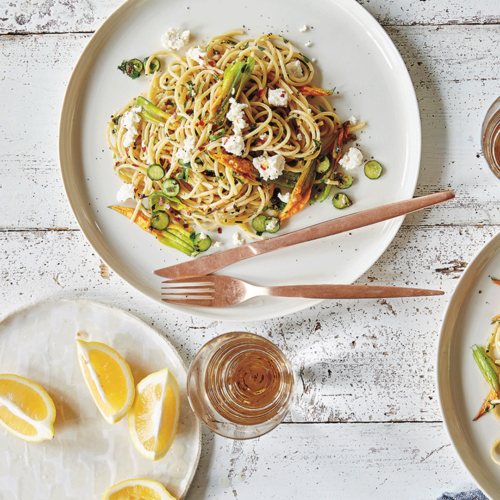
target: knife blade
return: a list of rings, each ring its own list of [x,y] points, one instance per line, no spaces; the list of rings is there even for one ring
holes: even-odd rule
[[[452,200],[455,196],[454,191],[444,191],[373,208],[321,223],[280,236],[248,244],[183,263],[155,270],[156,275],[169,279],[178,279],[205,276],[230,265],[246,259],[301,243],[342,233],[391,219]]]

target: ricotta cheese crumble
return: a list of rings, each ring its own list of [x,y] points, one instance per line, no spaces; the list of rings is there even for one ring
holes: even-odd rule
[[[287,106],[289,97],[286,91],[281,88],[273,90],[270,89],[268,93],[268,101],[270,105],[279,106]]]
[[[182,28],[176,28],[170,27],[164,34],[161,39],[161,42],[164,48],[168,50],[178,50],[184,46],[189,42],[190,34],[189,30],[182,31]]]
[[[135,186],[132,184],[123,184],[120,188],[117,194],[117,201],[120,202],[125,202],[129,199],[134,199],[135,190]]]
[[[241,156],[245,149],[245,143],[241,135],[233,135],[228,138],[223,139],[222,142],[224,148],[228,153],[233,154],[237,156]]]
[[[295,60],[287,64],[286,67],[288,73],[290,77],[297,79],[301,78],[303,75],[303,69],[301,64],[299,60]]]
[[[124,113],[122,119],[122,123],[127,132],[123,135],[122,142],[124,147],[130,147],[134,143],[138,133],[137,129],[135,124],[140,122],[141,119],[138,113],[140,113],[142,109],[141,105],[132,108]]]
[[[351,170],[362,165],[363,161],[363,154],[359,149],[355,147],[351,147],[348,152],[344,154],[342,158],[339,161],[339,165],[343,167],[346,170]]]
[[[208,55],[208,53],[204,50],[198,46],[196,46],[191,48],[187,51],[186,56],[190,58],[194,61],[200,64],[204,64]]]
[[[263,180],[267,181],[277,179],[282,173],[285,167],[285,158],[280,154],[273,156],[268,156],[266,151],[264,154],[258,157],[253,159],[253,165],[258,171]]]
[[[184,141],[183,147],[178,149],[175,155],[175,159],[181,160],[185,163],[191,162],[192,152],[195,147],[196,143],[196,138],[193,136],[188,136]]]
[[[234,245],[236,246],[240,246],[244,244],[245,242],[245,241],[238,232],[233,234],[233,238],[232,240]]]
[[[241,134],[242,130],[248,125],[245,119],[245,114],[243,109],[248,107],[248,105],[243,103],[243,104],[238,103],[232,96],[229,100],[230,108],[226,116],[233,124],[234,134]]]
[[[279,194],[278,192],[278,197],[282,202],[287,203],[289,202],[290,198],[290,192],[283,194],[280,192]]]
[[[232,122],[234,135],[231,136],[222,140],[222,145],[227,152],[237,156],[241,156],[245,149],[245,143],[242,135],[242,131],[247,125],[243,109],[247,107],[247,104],[239,104],[232,96],[229,101],[231,105],[229,110],[226,116],[228,120]]]

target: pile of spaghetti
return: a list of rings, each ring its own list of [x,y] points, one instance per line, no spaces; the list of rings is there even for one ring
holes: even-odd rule
[[[354,140],[353,132],[365,124],[341,123],[326,98],[334,92],[310,86],[315,71],[309,59],[295,51],[288,39],[270,34],[255,39],[235,40],[244,31],[234,31],[211,39],[207,46],[191,48],[185,57],[166,51],[153,53],[145,64],[150,83],[147,92],[129,102],[111,117],[107,130],[107,139],[115,159],[115,171],[119,178],[132,187],[136,208],[113,207],[156,236],[163,243],[192,255],[207,248],[202,240],[210,240],[204,232],[235,224],[251,238],[259,238],[263,231],[276,232],[282,220],[297,213],[312,201],[324,199],[332,187],[344,182],[336,171],[344,143]],[[167,56],[169,63],[164,71],[149,72],[151,68],[159,69],[158,57]]]

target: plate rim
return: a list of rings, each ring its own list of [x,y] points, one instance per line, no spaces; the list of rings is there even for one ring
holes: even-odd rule
[[[254,317],[255,308],[250,309],[245,315],[241,314],[237,317],[229,317],[209,312],[213,308],[192,307],[163,302],[159,293],[157,299],[139,288],[139,285],[126,279],[113,263],[103,257],[98,248],[98,242],[93,243],[89,234],[84,229],[84,214],[79,215],[78,208],[75,201],[70,198],[70,173],[65,171],[72,168],[64,165],[70,164],[69,157],[70,141],[65,139],[71,137],[70,116],[68,110],[72,108],[74,87],[78,87],[79,74],[84,66],[87,55],[104,36],[113,21],[134,4],[145,0],[127,0],[115,9],[95,32],[83,50],[74,67],[66,89],[60,114],[59,137],[58,145],[60,172],[66,197],[77,223],[87,242],[108,267],[130,286],[150,299],[166,307],[180,313],[205,319],[233,322],[242,321],[259,321],[273,319],[297,313],[321,304],[326,299],[302,299],[301,303],[282,312],[275,313],[271,312]],[[410,184],[409,191],[410,198],[414,196],[419,176],[422,151],[422,127],[419,107],[414,85],[404,60],[394,42],[384,28],[370,12],[355,0],[329,0],[330,2],[342,5],[358,14],[360,18],[365,18],[364,24],[369,23],[379,36],[388,46],[384,49],[378,49],[384,54],[389,54],[395,58],[403,74],[400,84],[411,99],[409,105],[409,114],[415,119],[413,139],[416,153],[415,163],[417,167],[413,173],[413,180]],[[350,285],[356,281],[374,265],[387,250],[393,241],[403,223],[405,215],[389,221],[391,226],[388,232],[387,241],[379,255],[366,262],[366,269],[356,274]]]
[[[500,232],[497,232],[484,244],[476,251],[474,255],[463,274],[458,281],[449,299],[442,317],[440,329],[437,343],[435,369],[435,379],[438,396],[438,402],[443,422],[443,426],[451,444],[459,461],[472,479],[483,493],[491,500],[500,500],[500,494],[495,497],[491,496],[491,492],[487,491],[476,476],[471,470],[466,459],[460,451],[450,428],[450,424],[453,418],[453,413],[449,410],[444,408],[443,399],[443,394],[448,386],[443,379],[444,377],[442,363],[444,363],[444,331],[449,320],[448,316],[451,312],[452,305],[462,291],[462,287],[468,286],[464,284],[469,279],[469,275],[475,273],[475,264],[481,256],[488,248],[497,246],[497,252],[500,251]]]
[[[114,305],[105,304],[94,300],[84,299],[79,299],[56,297],[52,297],[43,299],[31,301],[16,308],[8,312],[0,318],[0,327],[14,317],[32,308],[44,305],[44,304],[62,302],[69,302],[101,307],[101,308],[114,310],[116,312],[123,314],[132,320],[138,322],[147,329],[150,335],[158,337],[168,345],[174,353],[181,365],[185,371],[187,377],[188,368],[175,347],[168,338],[139,318],[130,312],[126,311],[121,308]],[[193,412],[194,417],[196,421],[198,429],[198,452],[195,461],[195,466],[190,475],[185,491],[179,500],[184,500],[188,494],[199,466],[201,456],[201,452],[203,444],[202,435],[202,426],[200,421]]]

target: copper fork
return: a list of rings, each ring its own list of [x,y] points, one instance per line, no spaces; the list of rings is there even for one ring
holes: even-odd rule
[[[444,295],[443,291],[389,286],[349,285],[335,285],[329,284],[307,285],[291,285],[267,287],[258,287],[236,278],[222,275],[211,275],[209,276],[172,280],[163,282],[162,291],[163,301],[203,307],[224,307],[240,303],[257,296],[298,297],[304,298],[323,299],[388,298]]]

